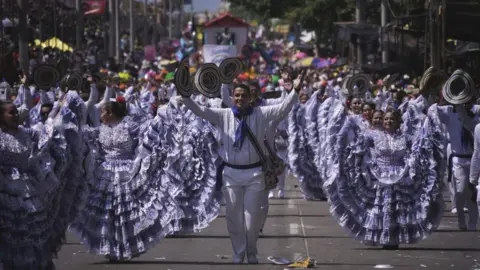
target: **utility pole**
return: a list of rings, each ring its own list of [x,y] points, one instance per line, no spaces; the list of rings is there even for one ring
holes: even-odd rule
[[[148,39],[148,32],[147,30],[149,27],[150,26],[147,13],[147,0],[144,0],[143,12],[144,14],[145,24],[143,28],[144,43],[144,47],[145,46],[149,44]]]
[[[385,29],[387,25],[387,9],[386,0],[382,0],[381,3],[381,33],[382,37],[386,36],[385,35]],[[382,62],[383,64],[387,64],[389,61],[388,56],[389,56],[386,44],[389,40],[386,42],[384,38],[382,38],[381,37],[382,43],[381,47],[382,49]]]
[[[360,24],[364,23],[364,0],[356,0],[356,24]],[[357,35],[357,62],[360,67],[363,63],[363,57],[362,42],[361,35]]]
[[[129,24],[130,32],[130,51],[133,52],[134,50],[134,45],[135,35],[134,30],[133,13],[133,0],[129,0],[129,11],[130,9],[129,16],[129,20],[130,26]]]
[[[19,22],[18,26],[19,40],[19,58],[20,68],[27,74],[29,70],[29,57],[28,52],[29,54],[28,39],[27,24],[28,4],[28,0],[17,0],[18,6],[18,16]]]
[[[172,0],[169,0],[169,16],[168,14],[169,22],[169,31],[168,29],[169,35],[169,40],[173,39],[172,38],[172,30],[173,32],[172,23]]]
[[[84,16],[81,6],[81,0],[77,0],[75,1],[76,7],[76,48],[77,50],[81,50],[83,42],[83,31],[84,33],[83,24],[83,14]]]
[[[120,58],[120,34],[119,15],[119,0],[115,0],[115,41],[115,57],[118,62]]]
[[[177,33],[179,33],[181,35],[183,33],[184,21],[184,11],[185,7],[184,4],[184,0],[181,0],[180,5],[180,9],[179,18],[177,20],[177,27],[178,25]]]
[[[438,72],[440,67],[439,66],[439,59],[437,58],[438,54],[438,29],[439,29],[438,25],[439,19],[437,15],[438,9],[438,2],[435,0],[430,0],[429,2],[429,6],[428,10],[430,18],[430,44],[430,59],[431,65],[434,69],[434,72]]]
[[[3,25],[4,11],[3,2],[4,1],[0,0],[0,17],[2,21],[2,23],[0,23],[0,52],[5,53],[5,48],[4,31]],[[42,31],[39,32],[42,33]],[[43,40],[42,38],[41,40]],[[41,20],[40,21],[41,23]]]
[[[56,42],[58,38],[58,34],[57,19],[57,14],[56,1],[53,1],[52,6],[53,11],[52,16],[54,30],[55,44],[54,46],[56,47]]]
[[[109,54],[108,52],[109,57],[111,57],[115,56],[115,36],[116,32],[115,30],[116,26],[115,21],[115,0],[109,0]]]
[[[155,0],[154,3],[154,12],[153,17],[152,15],[154,21],[154,25],[152,33],[152,42],[149,44],[157,44],[158,30],[158,23],[159,15],[158,4],[158,0]],[[163,0],[163,6],[165,6],[165,2]],[[163,12],[163,9],[162,10]]]

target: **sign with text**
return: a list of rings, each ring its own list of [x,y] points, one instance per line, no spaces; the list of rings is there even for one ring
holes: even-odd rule
[[[207,63],[215,63],[218,67],[222,61],[227,58],[232,57],[237,57],[236,46],[220,45],[209,45],[207,44],[203,46],[203,50],[204,62]]]

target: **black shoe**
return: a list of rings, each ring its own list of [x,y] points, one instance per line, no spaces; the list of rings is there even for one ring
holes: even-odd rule
[[[384,245],[383,248],[385,250],[397,250],[399,249],[399,245]]]

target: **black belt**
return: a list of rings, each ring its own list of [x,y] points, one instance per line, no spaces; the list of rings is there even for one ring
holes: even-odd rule
[[[255,168],[263,166],[261,161],[251,164],[243,165],[236,165],[221,161],[217,168],[216,174],[216,191],[220,191],[223,185],[223,171],[225,166],[235,169],[236,169],[242,170]]]

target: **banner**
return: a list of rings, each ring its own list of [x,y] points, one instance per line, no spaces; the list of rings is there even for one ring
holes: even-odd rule
[[[156,57],[156,49],[155,45],[148,45],[144,47],[144,59],[148,61],[154,61]]]
[[[226,58],[233,57],[237,57],[236,46],[220,45],[209,45],[207,44],[203,46],[203,52],[204,62],[207,63],[214,63],[218,65],[219,66],[222,61]]]

